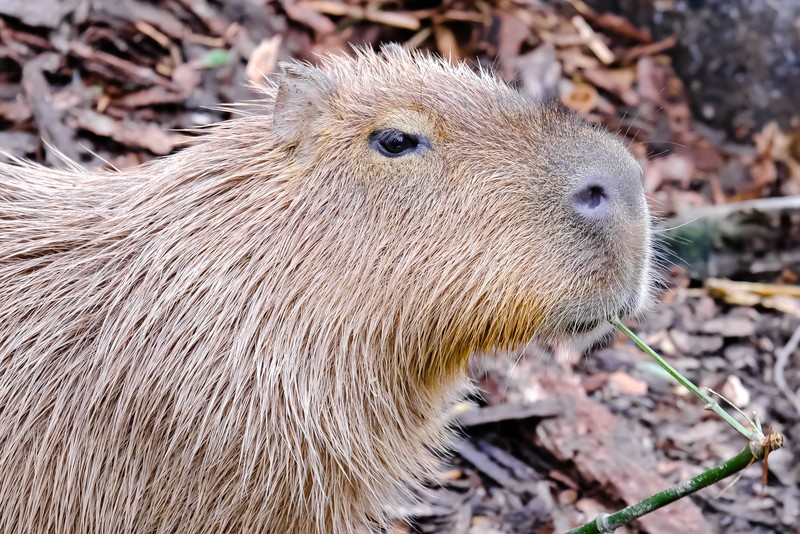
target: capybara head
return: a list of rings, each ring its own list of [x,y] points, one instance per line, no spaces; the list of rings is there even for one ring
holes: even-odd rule
[[[381,54],[359,49],[354,57],[326,57],[319,67],[287,64],[258,109],[211,128],[190,147],[170,157],[124,172],[57,171],[20,162],[0,165],[0,465],[0,530],[106,532],[120,528],[138,532],[347,532],[382,521],[382,510],[437,463],[431,454],[447,440],[447,409],[463,390],[467,356],[494,348],[511,349],[537,336],[553,339],[595,339],[610,319],[639,311],[649,299],[650,226],[637,163],[619,141],[564,111],[529,100],[490,75],[394,46]]]
[[[560,109],[535,104],[493,77],[391,47],[380,60],[366,51],[357,62],[327,60],[323,69],[295,65],[286,67],[277,94],[273,120],[275,132],[296,159],[310,169],[300,175],[315,197],[322,197],[339,216],[337,223],[342,236],[338,252],[355,264],[358,258],[370,258],[360,268],[383,311],[404,312],[410,307],[409,321],[392,321],[389,328],[437,338],[449,354],[522,343],[537,335],[565,338],[595,330],[610,319],[638,310],[647,298],[650,236],[640,167],[618,140]]]

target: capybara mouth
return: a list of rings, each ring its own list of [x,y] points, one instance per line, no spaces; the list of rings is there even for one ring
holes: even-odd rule
[[[640,306],[637,301],[639,297],[637,294],[632,300],[614,312],[609,312],[601,316],[591,316],[587,317],[588,313],[583,315],[579,314],[575,317],[569,320],[562,322],[558,329],[562,335],[569,337],[582,337],[588,334],[593,334],[610,329],[614,322],[620,320],[637,316],[640,312]]]
[[[565,329],[566,332],[572,334],[579,335],[588,333],[594,330],[606,321],[599,319],[593,319],[585,320],[581,319],[568,323]]]

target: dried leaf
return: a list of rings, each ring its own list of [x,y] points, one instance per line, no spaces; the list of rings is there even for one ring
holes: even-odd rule
[[[530,29],[519,18],[513,14],[503,12],[500,15],[500,31],[498,39],[498,45],[499,47],[497,56],[500,63],[500,72],[503,78],[507,80],[513,80],[516,73],[517,60],[522,44],[530,37]]]
[[[303,3],[298,3],[294,1],[288,1],[281,4],[283,8],[291,19],[312,29],[318,34],[325,34],[334,33],[336,28],[333,22],[327,17]]]
[[[755,323],[750,319],[743,317],[736,317],[726,316],[707,321],[700,327],[700,331],[711,334],[719,334],[725,337],[737,338],[738,337],[749,337],[755,334]]]
[[[638,28],[631,23],[627,18],[611,13],[604,13],[597,16],[590,18],[594,25],[622,36],[643,43],[651,43],[651,35],[649,30]]]
[[[271,38],[263,40],[255,49],[248,62],[246,68],[246,76],[249,81],[254,84],[262,84],[265,76],[275,72],[282,39],[281,35],[277,35]]]
[[[76,127],[89,131],[97,135],[107,137],[128,146],[144,148],[158,155],[164,155],[170,153],[176,145],[184,141],[181,136],[165,132],[154,126],[137,124],[129,121],[117,121],[107,116],[88,110],[73,110],[72,115]]]
[[[627,62],[632,61],[642,56],[651,56],[662,53],[675,47],[677,43],[677,39],[675,36],[671,36],[654,43],[639,45],[629,49],[622,57],[622,62]]]
[[[721,388],[720,393],[729,401],[739,408],[746,408],[750,402],[750,393],[744,386],[740,378],[735,375],[729,375]]]
[[[561,96],[561,102],[566,106],[580,113],[586,113],[592,110],[597,106],[599,99],[596,89],[592,86],[587,84],[575,84],[569,92]]]
[[[586,80],[597,86],[618,96],[626,105],[635,106],[640,102],[639,95],[633,87],[636,78],[636,74],[633,68],[611,69],[599,68],[584,70],[583,75]]]
[[[682,155],[675,153],[667,156],[652,160],[648,166],[647,172],[652,175],[658,173],[658,185],[666,182],[674,182],[679,184],[682,189],[687,189],[695,171],[694,164],[692,160]],[[652,176],[646,178],[652,180]]]
[[[320,0],[315,0],[311,1],[306,1],[302,2],[302,7],[321,13],[334,16],[349,16],[355,18],[363,18],[363,9],[359,6],[350,5],[340,1]]]
[[[19,98],[12,101],[0,101],[0,118],[1,118],[12,123],[23,123],[27,121],[31,118],[32,114],[30,107],[25,100]]]
[[[646,396],[648,389],[647,383],[628,374],[622,371],[616,371],[608,376],[610,386],[619,393],[637,396]]]
[[[523,91],[535,99],[547,99],[556,96],[559,81],[561,77],[561,64],[556,60],[555,47],[550,43],[544,43],[532,51],[519,57],[517,63]]]
[[[545,401],[540,401],[530,405],[524,405],[507,403],[479,408],[473,406],[458,414],[458,423],[465,427],[475,426],[513,420],[518,420],[532,418],[542,418],[554,416],[558,413],[558,408],[552,403]]]
[[[421,26],[419,19],[411,14],[397,12],[383,11],[375,9],[366,9],[365,18],[370,21],[386,25],[414,31],[418,30]]]
[[[128,60],[117,57],[109,53],[93,49],[85,43],[75,41],[70,43],[70,52],[82,60],[87,64],[97,63],[110,68],[110,72],[115,72],[119,81],[123,83],[134,83],[146,86],[155,84],[170,88],[170,84],[169,80],[157,74],[152,70],[144,66],[138,65]]]
[[[752,175],[763,185],[773,184],[777,177],[777,171],[774,162],[779,162],[785,165],[789,174],[789,182],[785,190],[786,195],[800,194],[800,127],[784,133],[775,122],[770,122],[760,132],[754,135],[755,145],[759,156],[751,167]]]
[[[457,61],[461,56],[461,54],[456,37],[450,29],[443,25],[439,24],[434,26],[433,32],[436,45],[438,50],[441,55],[451,61]]]
[[[3,152],[0,152],[0,161],[5,161],[6,159],[3,153],[4,152],[19,157],[24,157],[35,152],[40,141],[37,136],[26,132],[0,131],[0,147],[2,147]]]
[[[191,65],[187,64],[181,64],[174,69],[172,75],[172,80],[177,90],[177,93],[180,97],[187,98],[196,90],[200,83],[201,79],[201,73]]]
[[[71,13],[77,6],[78,2],[75,0],[38,0],[34,2],[29,0],[3,0],[0,4],[0,15],[17,18],[29,26],[41,26],[49,28],[57,28],[65,17]]]

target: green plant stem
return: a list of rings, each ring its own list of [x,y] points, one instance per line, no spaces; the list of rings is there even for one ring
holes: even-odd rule
[[[723,409],[715,400],[700,389],[682,375],[621,322],[616,321],[614,325],[632,340],[636,345],[653,359],[676,380],[696,396],[706,403],[706,408],[712,410],[749,441],[759,437],[759,432],[749,430],[746,428]]]
[[[569,532],[566,534],[599,534],[612,532],[617,528],[630,522],[642,516],[721,480],[746,468],[756,460],[761,458],[755,457],[749,445],[735,457],[698,475],[691,479],[616,512],[612,514],[603,514],[595,520]],[[763,457],[764,451],[762,447],[758,452],[759,456]]]

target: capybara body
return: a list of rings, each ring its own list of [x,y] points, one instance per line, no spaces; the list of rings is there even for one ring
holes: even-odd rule
[[[538,336],[550,339],[596,338],[607,319],[637,312],[648,298],[650,230],[638,166],[619,141],[557,109],[532,102],[491,76],[393,46],[380,54],[362,49],[352,57],[327,57],[319,68],[291,64],[265,92],[262,113],[248,112],[214,127],[177,154],[122,172],[57,171],[19,161],[0,165],[0,531],[41,533],[349,532],[382,525],[386,505],[407,498],[408,489],[437,466],[435,455],[447,442],[447,412],[465,388],[467,356],[494,348],[513,349]]]

